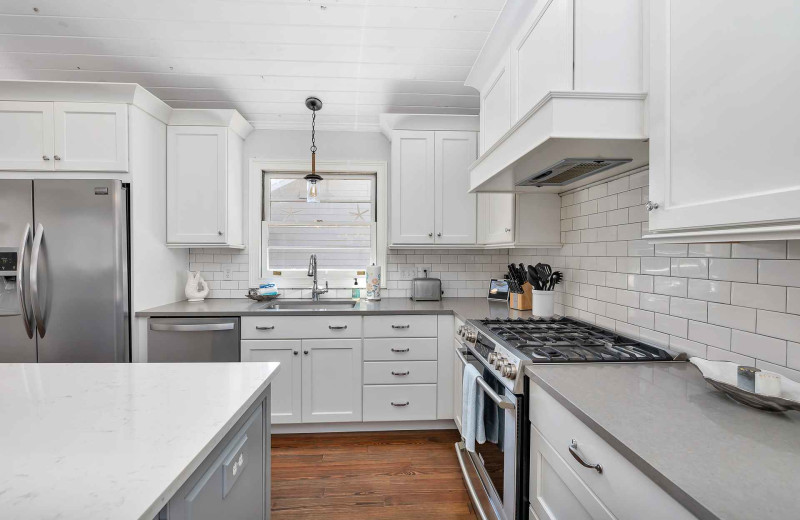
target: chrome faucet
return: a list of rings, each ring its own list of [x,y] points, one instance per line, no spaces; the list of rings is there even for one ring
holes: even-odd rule
[[[312,254],[310,257],[308,271],[307,276],[313,276],[312,297],[312,301],[319,301],[319,295],[323,294],[328,292],[328,283],[326,280],[324,289],[318,289],[317,268],[317,258],[315,254]]]

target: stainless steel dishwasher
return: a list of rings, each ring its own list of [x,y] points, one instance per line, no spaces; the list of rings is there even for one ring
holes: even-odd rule
[[[240,362],[240,326],[238,317],[230,318],[149,318],[147,350],[148,362]]]

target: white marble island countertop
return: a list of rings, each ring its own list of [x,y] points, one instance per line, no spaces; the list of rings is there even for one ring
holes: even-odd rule
[[[197,363],[193,364],[0,364],[0,519],[151,519],[251,406],[263,397],[278,368],[278,363]]]

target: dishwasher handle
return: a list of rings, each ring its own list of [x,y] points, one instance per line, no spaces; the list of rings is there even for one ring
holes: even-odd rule
[[[200,332],[217,331],[234,330],[235,325],[232,321],[227,323],[215,323],[193,324],[172,324],[150,323],[149,328],[152,331],[175,332]]]

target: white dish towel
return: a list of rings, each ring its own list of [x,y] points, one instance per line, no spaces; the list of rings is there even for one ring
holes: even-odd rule
[[[462,385],[462,433],[465,440],[465,446],[468,451],[474,452],[476,440],[480,443],[485,442],[485,436],[482,425],[483,417],[483,408],[484,404],[483,391],[478,387],[477,380],[480,375],[479,371],[472,364],[466,364],[464,369]]]

